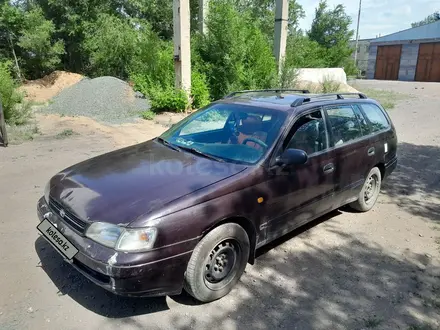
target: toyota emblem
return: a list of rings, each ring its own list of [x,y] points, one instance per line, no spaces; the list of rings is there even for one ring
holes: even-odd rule
[[[63,219],[64,218],[66,214],[64,210],[62,208],[60,211],[60,215]]]

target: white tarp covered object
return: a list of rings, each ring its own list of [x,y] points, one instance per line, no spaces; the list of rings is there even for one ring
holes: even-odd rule
[[[340,68],[305,68],[301,69],[298,69],[298,74],[297,81],[308,81],[316,83],[320,83],[326,80],[336,81],[342,84],[347,84],[347,77],[344,69]]]

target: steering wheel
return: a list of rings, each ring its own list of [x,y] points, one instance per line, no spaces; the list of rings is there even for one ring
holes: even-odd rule
[[[242,143],[244,145],[248,143],[246,142],[253,142],[259,145],[265,149],[269,148],[268,147],[268,145],[262,141],[256,138],[250,137],[245,139],[244,139]]]

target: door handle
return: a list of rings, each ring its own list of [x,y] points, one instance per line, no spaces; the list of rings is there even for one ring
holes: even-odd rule
[[[375,149],[376,148],[372,147],[370,149],[369,147],[367,154],[368,152],[368,156],[373,156],[375,153]]]
[[[330,173],[334,172],[335,167],[333,167],[335,166],[331,163],[328,164],[323,167],[323,172],[326,174],[330,174]]]

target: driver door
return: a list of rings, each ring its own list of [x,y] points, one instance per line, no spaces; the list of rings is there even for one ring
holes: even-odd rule
[[[333,198],[335,183],[334,169],[335,165],[334,153],[328,150],[328,134],[324,115],[321,109],[316,109],[301,116],[295,121],[285,139],[279,154],[288,148],[300,149],[306,151],[308,155],[308,162],[302,165],[288,166],[279,169],[272,173],[270,179],[266,182],[271,196],[267,202],[267,210],[271,217],[266,224],[267,242],[277,238],[333,209]]]

